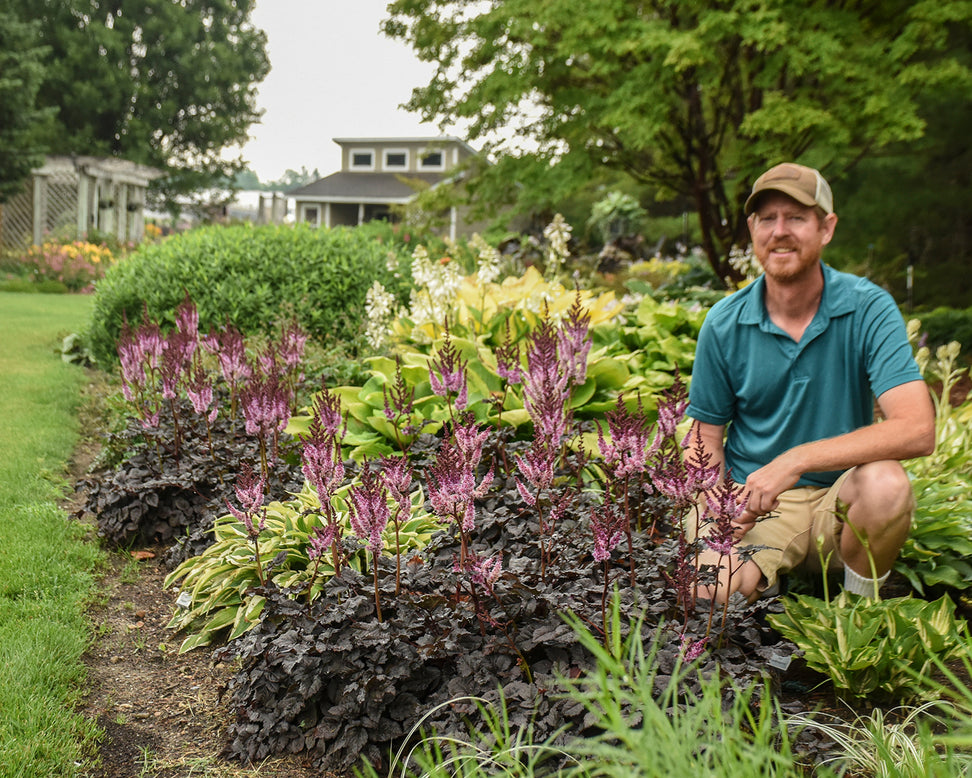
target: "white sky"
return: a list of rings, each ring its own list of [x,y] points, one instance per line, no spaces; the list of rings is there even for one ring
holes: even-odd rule
[[[250,127],[250,140],[241,153],[262,182],[280,179],[287,169],[318,169],[323,177],[340,169],[340,149],[331,139],[337,137],[433,136],[441,134],[435,125],[421,124],[418,116],[398,107],[410,98],[412,87],[427,85],[432,73],[432,64],[419,62],[407,45],[380,34],[379,24],[386,16],[387,0],[257,0],[251,19],[255,26],[265,31],[271,71],[258,88],[257,106],[265,111],[261,123]]]

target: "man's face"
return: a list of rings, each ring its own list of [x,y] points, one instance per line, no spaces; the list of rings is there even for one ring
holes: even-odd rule
[[[769,278],[782,282],[792,282],[802,279],[815,272],[821,256],[822,248],[832,239],[837,220],[836,214],[829,214],[821,220],[814,209],[803,205],[786,195],[770,191],[759,201],[758,206],[748,220],[755,255]]]

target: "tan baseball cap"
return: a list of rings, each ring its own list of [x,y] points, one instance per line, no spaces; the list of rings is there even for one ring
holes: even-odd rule
[[[782,163],[771,168],[758,177],[753,186],[752,191],[745,204],[745,212],[747,216],[754,212],[759,195],[767,191],[779,191],[791,197],[801,204],[808,206],[820,206],[828,215],[834,211],[832,191],[828,183],[816,169],[793,163]]]

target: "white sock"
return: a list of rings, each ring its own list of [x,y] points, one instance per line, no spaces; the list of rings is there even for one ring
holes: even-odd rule
[[[854,594],[869,597],[874,597],[875,588],[879,589],[888,578],[890,571],[876,579],[867,578],[860,575],[850,568],[845,566],[844,571],[844,589]]]

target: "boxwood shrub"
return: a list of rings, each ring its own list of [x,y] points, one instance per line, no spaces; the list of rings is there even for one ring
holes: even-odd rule
[[[392,291],[404,293],[409,275],[409,257],[403,249],[375,238],[374,231],[360,228],[316,229],[305,225],[242,225],[201,227],[153,244],[146,244],[112,268],[97,285],[93,314],[85,339],[93,356],[102,365],[115,361],[115,344],[125,316],[133,323],[141,321],[144,304],[150,316],[164,325],[174,323],[174,312],[187,291],[198,308],[202,332],[229,322],[246,334],[269,332],[277,322],[293,313],[312,336],[322,340],[352,338],[358,331],[364,312],[365,293],[376,278]]]

